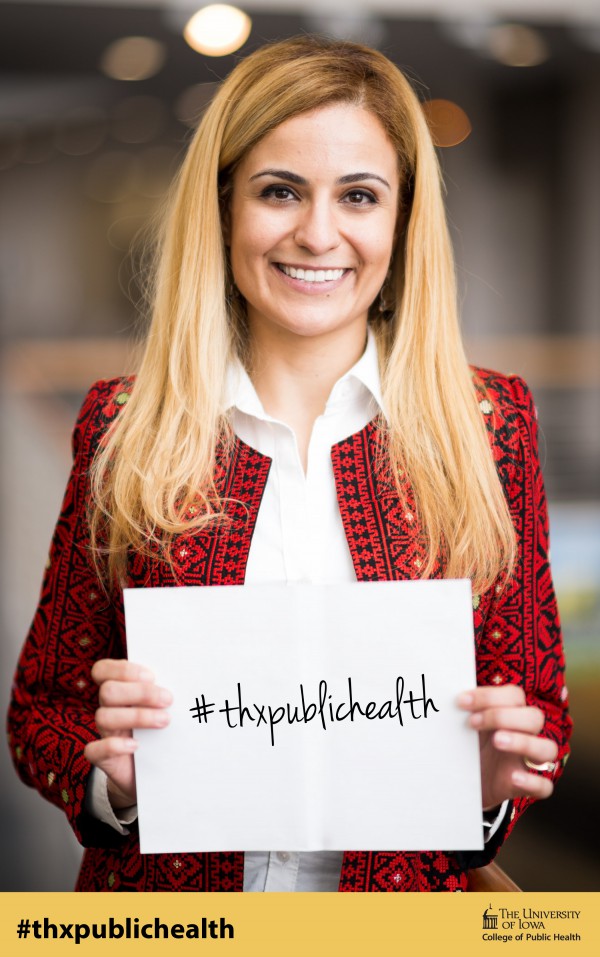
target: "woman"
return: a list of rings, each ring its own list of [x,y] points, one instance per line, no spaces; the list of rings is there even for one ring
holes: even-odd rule
[[[548,797],[566,757],[569,732],[559,628],[548,563],[545,500],[537,456],[535,414],[527,388],[520,379],[468,368],[460,342],[453,268],[435,153],[421,107],[406,79],[383,55],[356,45],[305,37],[263,48],[236,66],[207,111],[178,177],[156,272],[152,326],[138,378],[97,383],[85,400],[74,434],[75,464],[54,539],[39,608],[20,661],[10,717],[12,746],[20,776],[65,810],[78,837],[87,848],[77,888],[83,890],[465,890],[466,868],[489,861],[531,799]],[[165,726],[172,696],[139,664],[126,661],[121,587],[252,583],[270,581],[364,581],[421,577],[472,578],[479,687],[465,692],[460,703],[480,735],[485,853],[389,852],[139,855],[132,729]]]

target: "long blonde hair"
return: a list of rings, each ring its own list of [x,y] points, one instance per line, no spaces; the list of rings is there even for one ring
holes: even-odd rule
[[[93,547],[107,558],[110,577],[124,579],[128,549],[163,547],[174,535],[224,520],[225,510],[214,484],[217,443],[233,441],[222,403],[226,368],[234,355],[247,359],[248,346],[243,307],[228,295],[228,258],[222,230],[222,214],[236,165],[267,133],[289,118],[338,101],[359,105],[376,116],[397,152],[402,189],[399,216],[404,228],[393,257],[391,282],[395,298],[394,316],[385,322],[373,308],[371,319],[378,340],[387,423],[386,455],[400,495],[409,476],[428,557],[420,573],[426,578],[442,553],[447,577],[471,577],[478,590],[489,585],[500,573],[509,574],[515,560],[515,534],[491,453],[460,336],[453,256],[447,228],[438,162],[421,106],[407,79],[384,55],[360,45],[311,37],[300,37],[264,47],[240,62],[221,86],[192,141],[176,181],[154,278],[152,322],[133,393],[95,457],[92,478],[93,502],[91,525]]]

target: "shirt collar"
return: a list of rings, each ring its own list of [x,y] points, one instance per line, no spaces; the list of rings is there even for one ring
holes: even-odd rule
[[[382,394],[377,345],[374,333],[368,327],[367,342],[365,350],[355,365],[336,382],[328,399],[328,403],[333,399],[344,383],[354,386],[361,385],[368,391],[377,404],[380,411],[385,412]]]
[[[380,377],[377,345],[375,335],[369,327],[366,348],[362,355],[352,368],[345,373],[334,385],[326,404],[326,408],[334,402],[346,400],[349,394],[356,395],[362,388],[366,389],[381,411],[385,414]],[[267,421],[275,421],[266,412],[247,372],[240,361],[236,358],[229,364],[225,388],[224,407],[227,411],[234,408],[239,411]]]

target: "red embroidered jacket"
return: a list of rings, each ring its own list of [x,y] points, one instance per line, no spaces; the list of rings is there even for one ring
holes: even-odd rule
[[[89,672],[98,658],[126,656],[122,596],[107,600],[91,566],[86,515],[89,465],[100,438],[129,395],[131,380],[97,382],[84,401],[73,435],[74,465],[51,547],[38,609],[19,661],[9,717],[10,745],[20,778],[64,810],[80,842],[87,847],[76,889],[87,891],[242,891],[243,853],[140,855],[136,825],[126,837],[87,814],[83,803],[90,766],[82,754],[86,743],[95,738],[96,689]],[[479,684],[515,683],[524,686],[529,702],[542,708],[546,716],[544,733],[560,746],[556,778],[567,758],[570,721],[567,714],[560,630],[547,555],[548,534],[544,488],[537,455],[535,411],[527,387],[519,378],[478,371],[480,407],[488,425],[492,451],[518,533],[520,557],[517,573],[508,589],[493,588],[473,598]],[[340,510],[358,581],[396,580],[418,577],[422,554],[409,490],[404,508],[376,456],[378,434],[375,422],[331,449]],[[271,461],[238,440],[230,459],[219,462],[217,480],[232,520],[227,526],[185,538],[185,548],[173,547],[177,579],[167,563],[132,555],[128,583],[131,587],[242,584],[252,535]],[[466,869],[489,861],[529,801],[514,800],[510,814],[482,854],[441,851],[353,851],[344,853],[340,891],[460,891],[466,888]]]

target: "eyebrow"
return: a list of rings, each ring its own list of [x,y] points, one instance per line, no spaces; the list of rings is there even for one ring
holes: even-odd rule
[[[308,180],[297,174],[287,170],[277,169],[267,169],[259,172],[250,177],[250,181],[266,176],[270,176],[282,179],[300,186],[308,186]],[[381,183],[391,191],[390,185],[384,178],[373,172],[358,172],[344,175],[336,180],[336,185],[347,185],[368,180],[375,180]]]

